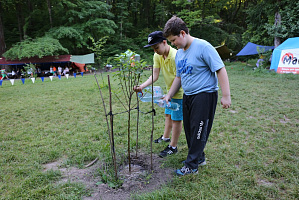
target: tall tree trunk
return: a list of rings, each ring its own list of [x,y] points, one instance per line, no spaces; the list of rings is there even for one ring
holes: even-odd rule
[[[233,13],[232,12],[232,16],[230,22],[233,24],[235,21],[235,19],[240,9],[242,4],[242,0],[238,0],[240,1],[236,1],[235,4],[235,9]]]
[[[142,19],[145,19],[145,27],[149,27],[150,25],[150,15],[151,1],[149,0],[145,0],[147,1],[143,1],[143,7],[144,5],[142,13]]]
[[[138,6],[138,1],[136,0],[134,4],[133,20],[133,25],[136,27],[138,23],[138,15],[137,17],[138,10],[139,4]]]
[[[278,10],[275,14],[275,26],[280,26],[281,22],[281,16]],[[274,44],[275,48],[281,44],[281,39],[279,37],[275,36],[274,39]]]
[[[48,9],[49,17],[50,25],[51,29],[53,26],[52,19],[51,8],[51,4],[50,0],[47,0]]]
[[[165,15],[161,15],[163,16],[160,16],[159,25],[160,27],[164,27],[165,21]],[[160,0],[160,4],[163,6],[163,10],[165,10],[164,7],[164,0]]]
[[[5,52],[6,48],[6,45],[4,35],[4,28],[2,22],[2,10],[1,1],[0,3],[0,55],[1,57],[4,52]]]
[[[24,19],[22,9],[22,4],[19,2],[17,2],[16,5],[16,9],[17,13],[15,14],[17,14],[18,24],[19,36],[21,42],[24,38],[26,34],[26,30],[24,30]]]
[[[204,0],[202,4],[202,9],[201,7],[202,12],[201,15],[202,21],[200,27],[200,31],[201,33],[202,29],[204,23],[203,23],[206,16],[205,13],[206,15],[205,11],[206,12],[207,1],[205,0]]]
[[[202,22],[205,18],[205,13],[206,15],[205,11],[206,13],[206,7],[207,3],[206,0],[204,0],[202,6],[202,10],[201,8],[202,12],[201,14]]]

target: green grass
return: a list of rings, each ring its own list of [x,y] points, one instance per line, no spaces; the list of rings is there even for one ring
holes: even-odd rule
[[[207,165],[199,170],[199,174],[183,177],[174,177],[170,183],[155,191],[141,195],[133,195],[137,199],[271,199],[299,199],[298,181],[299,173],[298,165],[299,107],[299,76],[290,74],[260,73],[253,72],[252,67],[242,63],[226,63],[229,77],[232,97],[232,107],[227,110],[222,109],[219,102],[212,130],[206,149]],[[0,199],[80,199],[88,194],[88,190],[81,184],[70,183],[56,184],[61,178],[60,171],[51,170],[43,172],[43,164],[63,159],[63,166],[75,166],[81,168],[86,164],[98,157],[106,161],[110,160],[110,149],[104,112],[100,94],[93,76],[81,76],[50,80],[46,78],[43,83],[39,78],[34,84],[28,79],[24,84],[19,80],[12,86],[9,81],[4,81],[0,89],[0,117],[1,123],[0,146]],[[119,165],[126,155],[127,131],[127,125],[128,114],[115,115],[114,127],[116,150]],[[140,114],[139,145],[144,152],[150,153],[151,115]],[[187,150],[184,133],[182,133],[179,143],[179,153],[166,159],[163,167],[177,168],[181,167],[181,161],[185,159]],[[163,109],[156,107],[154,138],[163,134],[164,124]],[[133,152],[135,148],[136,126],[136,111],[132,111],[131,147]],[[106,103],[108,103],[107,73],[103,75],[105,84],[101,79],[102,90]],[[125,111],[114,95],[113,102],[113,113]],[[121,98],[118,82],[111,77],[113,90]],[[150,106],[146,103],[140,103],[141,109],[149,112]],[[153,152],[158,153],[161,149],[161,145],[153,145]],[[162,76],[155,85],[164,86]]]

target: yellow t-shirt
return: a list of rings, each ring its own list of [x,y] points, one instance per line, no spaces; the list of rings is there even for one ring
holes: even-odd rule
[[[170,46],[168,57],[164,60],[163,56],[159,55],[160,54],[155,53],[153,59],[154,63],[153,67],[155,68],[159,68],[163,75],[167,90],[167,93],[171,87],[173,81],[176,76],[176,69],[175,58],[177,50],[176,50]],[[182,99],[183,97],[183,91],[181,87],[178,92],[172,97],[175,99]]]

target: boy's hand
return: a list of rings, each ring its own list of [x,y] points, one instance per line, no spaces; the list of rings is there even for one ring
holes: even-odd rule
[[[133,89],[135,92],[142,92],[142,89],[144,89],[140,86],[134,86]]]
[[[231,100],[230,96],[223,96],[221,99],[221,104],[224,109],[225,109],[229,108],[231,104]]]
[[[169,95],[167,95],[169,94],[165,95],[162,99],[166,101],[167,104],[170,100],[171,102],[171,99]]]

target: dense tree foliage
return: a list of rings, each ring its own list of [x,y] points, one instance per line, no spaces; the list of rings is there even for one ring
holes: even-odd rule
[[[247,30],[243,34],[243,41],[249,41],[257,43],[261,43],[265,45],[272,45],[275,37],[279,38],[280,42],[282,42],[286,39],[290,37],[294,37],[299,36],[299,26],[298,28],[299,20],[298,8],[299,2],[296,0],[257,0],[250,3],[254,4],[249,6],[246,10],[246,14]]]
[[[41,37],[43,38],[32,39],[34,40],[28,39],[27,39],[14,45],[13,48],[12,48],[8,50],[3,54],[4,56],[13,60],[25,58],[28,58],[36,56],[40,58],[51,55],[52,56],[60,53],[64,54],[68,53],[68,49],[64,48],[59,42],[58,40],[50,37]]]
[[[10,59],[61,54],[61,53],[82,54],[90,53],[95,42],[107,36],[107,40],[104,46],[105,51],[100,52],[103,64],[109,56],[122,53],[128,49],[138,52],[144,58],[152,62],[152,50],[142,48],[147,42],[147,35],[153,30],[162,30],[165,23],[172,15],[177,15],[186,21],[192,35],[208,40],[212,45],[217,46],[225,43],[236,53],[249,41],[264,45],[273,45],[275,37],[280,43],[289,37],[299,36],[299,16],[298,12],[299,4],[297,0],[192,0],[109,0],[103,1],[85,0],[0,0],[0,54]]]

